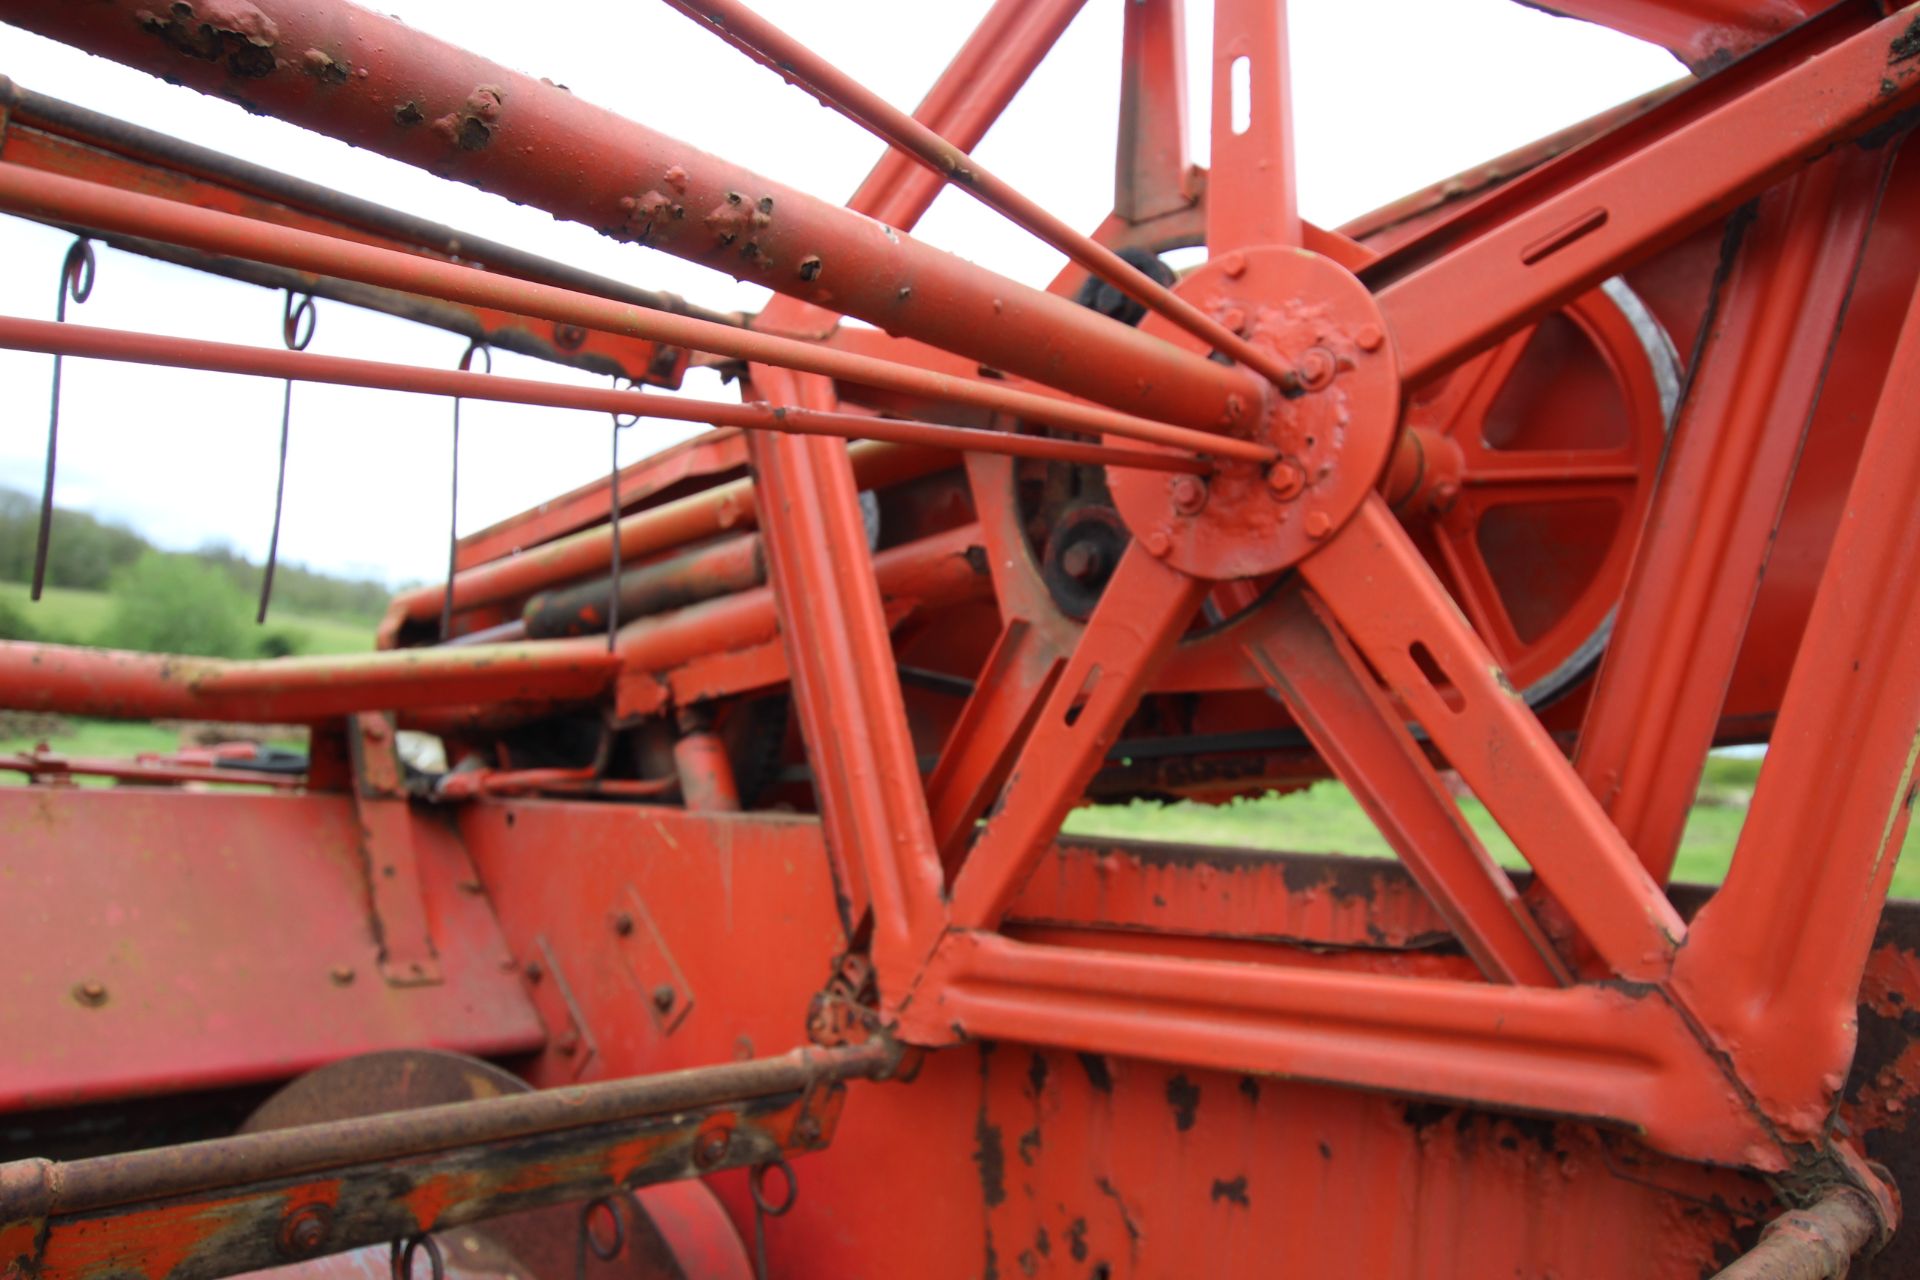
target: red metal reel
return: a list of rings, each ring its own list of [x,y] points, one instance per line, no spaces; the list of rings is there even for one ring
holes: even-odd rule
[[[1385,489],[1398,514],[1513,683],[1536,706],[1555,697],[1587,672],[1606,644],[1665,445],[1667,427],[1678,394],[1679,362],[1663,329],[1626,285],[1615,280],[1410,396],[1402,439]]]
[[[1399,376],[1383,323],[1369,293],[1352,274],[1329,259],[1302,249],[1273,246],[1228,253],[1187,274],[1176,291],[1257,344],[1273,350],[1298,369],[1306,391],[1294,398],[1271,393],[1253,428],[1253,438],[1277,448],[1283,456],[1270,466],[1224,459],[1210,480],[1111,469],[1107,480],[1117,508],[1141,544],[1184,574],[1221,581],[1270,575],[1311,554],[1350,518],[1381,476],[1394,440],[1399,407]],[[1190,350],[1202,350],[1201,344],[1154,315],[1140,327]]]

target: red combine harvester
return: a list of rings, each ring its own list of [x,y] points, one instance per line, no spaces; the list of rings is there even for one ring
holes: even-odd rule
[[[1920,710],[1920,166],[1901,145],[1920,108],[1920,9],[1817,0],[1556,0],[1556,8],[1674,49],[1697,76],[1335,231],[1296,214],[1282,0],[1217,0],[1211,172],[1187,164],[1180,0],[1127,2],[1115,209],[1089,236],[1062,225],[968,155],[1083,1],[999,0],[911,118],[734,0],[669,3],[893,145],[845,208],[792,190],[344,0],[0,0],[4,21],[774,290],[757,316],[716,314],[353,199],[7,84],[0,105],[0,209],[115,246],[288,292],[288,348],[300,347],[301,297],[333,298],[468,335],[470,360],[439,370],[4,317],[0,347],[706,423],[707,434],[455,544],[447,584],[397,598],[373,655],[232,662],[0,643],[0,706],[72,715],[309,725],[306,758],[6,759],[37,784],[0,790],[4,939],[0,1260],[8,1280],[194,1280],[292,1266],[303,1276],[737,1276],[1914,1277],[1920,1249],[1899,1204],[1920,1191],[1920,913],[1885,897],[1908,821]],[[1396,863],[1059,837],[1064,816],[1090,799],[1246,796],[1341,779],[1400,856]],[[1666,883],[1709,748],[1771,743],[1728,878],[1712,893]],[[1065,252],[1073,265],[1043,293],[926,246],[910,233],[949,183]],[[497,346],[617,377],[614,390],[489,375],[478,355]],[[1534,870],[1502,871],[1460,814],[1448,769],[1488,808]],[[693,363],[738,374],[743,404],[661,397]],[[451,767],[424,774],[397,758],[399,729],[438,734]],[[1205,263],[1178,274],[1159,255],[1200,245]],[[83,241],[66,266],[74,297],[91,275]]]

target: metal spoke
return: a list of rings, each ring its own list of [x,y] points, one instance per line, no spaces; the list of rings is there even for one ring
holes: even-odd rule
[[[1216,350],[1253,369],[1286,391],[1299,388],[1299,374],[1271,351],[1252,344],[1104,246],[1078,232],[990,172],[972,156],[889,103],[737,0],[666,0],[670,5],[891,145],[912,155],[928,168],[1052,246],[1084,268]]]

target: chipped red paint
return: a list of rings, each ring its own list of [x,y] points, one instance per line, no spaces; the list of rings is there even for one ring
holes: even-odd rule
[[[368,657],[241,664],[0,645],[0,691],[31,710],[296,721],[313,726],[302,795],[34,789],[0,801],[22,835],[1,847],[63,911],[10,922],[26,1045],[3,1097],[22,1107],[254,1081],[411,1036],[505,1055],[543,1087],[715,1065],[791,1047],[809,1023],[839,1041],[913,1049],[905,1080],[851,1087],[833,1148],[804,1162],[800,1205],[765,1226],[779,1269],[823,1273],[1617,1275],[1835,1271],[1861,1246],[1889,1245],[1856,1270],[1904,1275],[1897,1190],[1920,1193],[1906,1128],[1920,1083],[1920,938],[1884,897],[1911,806],[1920,698],[1920,437],[1905,429],[1920,372],[1920,163],[1896,145],[1920,92],[1920,9],[1675,0],[1583,0],[1572,12],[1660,42],[1712,74],[1331,233],[1298,217],[1284,3],[1225,0],[1215,8],[1212,172],[1187,167],[1178,3],[1129,4],[1114,217],[1083,238],[980,169],[971,152],[1078,5],[1000,3],[911,120],[732,0],[682,8],[900,147],[844,209],[783,187],[345,1],[0,6],[22,25],[775,290],[757,317],[708,316],[481,251],[479,271],[418,226],[260,178],[14,91],[0,150],[0,204],[274,286],[324,275],[335,295],[669,381],[692,359],[741,375],[750,404],[666,409],[734,427],[467,539],[446,588],[404,594]],[[1332,777],[1349,787],[1405,867],[1056,839],[1085,798],[1235,797]],[[617,410],[634,396],[0,319],[10,345]],[[269,1216],[223,1183],[192,1204],[120,1206],[52,1232],[46,1274],[191,1272]],[[1714,741],[1772,739],[1727,885],[1706,901],[1664,885],[1681,818]],[[1043,293],[979,271],[910,234],[938,182],[957,181],[1067,250],[1076,264]],[[339,1210],[361,1230],[411,1231],[548,1182],[556,1162],[454,1168]],[[413,803],[344,749],[343,721],[370,711],[439,730],[459,770]],[[667,1148],[631,1133],[574,1153],[598,1175],[697,1169],[734,1120],[707,1116]],[[838,1090],[734,1119],[769,1150],[819,1147],[838,1114]],[[1529,883],[1498,867],[1455,803],[1464,784],[1537,870]],[[1156,252],[1201,243],[1207,265],[1142,287]],[[392,946],[438,964],[407,987],[378,964]],[[749,1205],[738,1175],[715,1183],[743,1226]],[[144,902],[213,933],[181,942]],[[855,449],[801,426],[903,442]],[[0,1240],[32,1250],[9,1208]]]

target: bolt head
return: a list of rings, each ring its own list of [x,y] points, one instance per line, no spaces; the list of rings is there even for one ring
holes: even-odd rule
[[[91,980],[76,984],[72,993],[75,1000],[85,1007],[96,1008],[105,1004],[108,996],[107,988],[100,982]]]
[[[529,961],[525,967],[525,976],[530,983],[538,983],[544,978],[544,969],[539,961]]]
[[[579,1049],[579,1037],[575,1031],[569,1030],[560,1036],[555,1045],[556,1050],[563,1056],[572,1057]]]
[[[1305,476],[1299,465],[1282,458],[1271,465],[1267,473],[1267,481],[1272,494],[1283,500],[1290,500],[1298,496],[1305,488]]]
[[[1369,323],[1361,326],[1354,335],[1356,344],[1364,351],[1371,352],[1378,350],[1384,344],[1384,334],[1378,325]]]
[[[663,983],[656,986],[651,993],[652,1004],[663,1014],[671,1010],[676,1001],[677,993],[674,987],[668,983]]]
[[[726,1158],[731,1144],[731,1130],[723,1126],[708,1131],[700,1136],[696,1143],[694,1157],[696,1165],[704,1169],[714,1167]]]
[[[1221,268],[1228,278],[1237,279],[1245,273],[1247,262],[1244,253],[1237,251],[1233,251],[1224,256],[1221,260]]]
[[[1183,474],[1173,478],[1170,483],[1170,494],[1175,511],[1183,515],[1196,515],[1207,503],[1208,487],[1198,476]]]
[[[630,936],[633,932],[635,927],[633,917],[628,912],[615,912],[611,919],[612,928],[616,935],[623,937]]]
[[[1306,516],[1303,527],[1308,536],[1316,539],[1325,538],[1333,530],[1333,521],[1326,512],[1315,510]]]
[[[332,968],[330,972],[331,981],[337,986],[348,986],[355,980],[355,971],[353,967],[345,965],[337,965]]]
[[[1163,558],[1168,555],[1171,549],[1171,539],[1169,533],[1163,528],[1157,528],[1148,532],[1144,539],[1144,545],[1149,554],[1157,558]]]
[[[1331,382],[1336,372],[1336,363],[1331,353],[1321,347],[1311,347],[1300,356],[1298,371],[1303,388],[1308,391],[1315,391],[1323,388]]]

